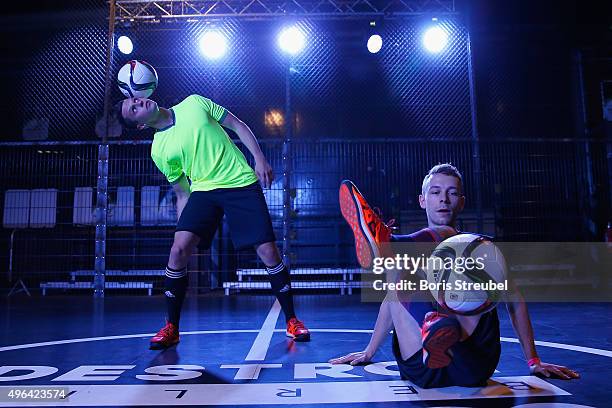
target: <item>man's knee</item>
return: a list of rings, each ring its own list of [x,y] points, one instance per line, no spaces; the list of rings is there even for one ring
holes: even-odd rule
[[[186,243],[179,242],[175,242],[172,247],[170,253],[171,258],[176,259],[184,259],[190,257],[193,251],[193,246]]]
[[[257,248],[257,252],[260,258],[269,266],[274,266],[281,261],[280,255],[276,246],[275,242],[270,242],[259,245]]]

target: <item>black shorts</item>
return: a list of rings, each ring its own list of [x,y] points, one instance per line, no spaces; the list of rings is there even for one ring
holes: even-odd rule
[[[453,354],[452,362],[447,366],[437,369],[431,369],[423,364],[423,355],[422,348],[407,360],[402,359],[396,334],[393,335],[393,352],[397,361],[400,374],[402,379],[410,381],[422,388],[432,388],[452,386],[478,387],[485,386],[487,381],[493,374],[498,364],[501,352],[499,321],[496,309],[482,315],[476,328],[470,337],[463,341],[459,342],[450,348]]]
[[[260,184],[257,182],[246,187],[217,189],[209,191],[196,191],[191,194],[178,222],[176,231],[189,231],[199,236],[201,240],[199,246],[205,249],[210,248],[212,240],[224,214],[226,215],[233,244],[236,249],[241,249],[276,240],[273,229],[266,201]]]

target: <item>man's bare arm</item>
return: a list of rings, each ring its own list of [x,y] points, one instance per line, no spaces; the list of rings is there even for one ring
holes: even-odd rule
[[[554,375],[560,378],[565,379],[580,378],[578,373],[566,367],[542,362],[538,357],[535,344],[533,330],[526,303],[522,295],[512,280],[508,279],[509,283],[509,291],[506,304],[511,319],[512,325],[519,339],[525,357],[530,362],[529,367],[531,373],[548,377]]]
[[[393,322],[390,309],[389,308],[389,300],[387,295],[381,304],[373,332],[369,343],[363,351],[349,353],[347,355],[329,360],[330,364],[338,364],[349,363],[353,365],[370,362],[373,357],[381,345],[385,340],[390,331],[393,326]]]
[[[238,137],[253,156],[255,160],[255,173],[264,187],[269,188],[271,185],[274,178],[272,169],[264,155],[253,133],[247,125],[230,112],[228,111],[226,116],[221,124],[235,132]]]

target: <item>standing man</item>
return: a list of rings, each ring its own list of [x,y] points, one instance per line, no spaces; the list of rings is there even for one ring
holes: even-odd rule
[[[269,213],[260,183],[268,189],[274,180],[272,170],[250,128],[225,108],[202,96],[192,95],[170,109],[159,107],[155,101],[144,98],[128,98],[115,104],[115,114],[123,127],[143,129],[148,126],[156,130],[151,148],[151,156],[156,165],[172,185],[177,197],[178,222],[165,274],[165,294],[167,306],[167,323],[150,341],[150,349],[163,349],[178,343],[180,314],[188,283],[187,266],[190,256],[198,245],[209,248],[222,217],[226,214],[235,248],[240,249],[253,247],[266,267],[273,292],[277,298],[286,317],[287,327],[286,335],[298,341],[310,341],[310,333],[303,323],[296,318],[288,268],[283,263],[276,244]],[[243,154],[231,140],[221,125],[234,131],[255,159],[255,171],[249,166]]]

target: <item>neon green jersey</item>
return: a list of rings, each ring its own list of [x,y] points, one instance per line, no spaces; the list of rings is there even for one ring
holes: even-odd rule
[[[254,172],[248,164],[245,157],[233,142],[219,123],[223,121],[227,113],[226,109],[208,99],[198,95],[191,95],[178,104],[171,108],[174,119],[174,124],[155,133],[151,149],[151,156],[156,165],[170,183],[175,183],[184,173],[191,181],[191,191],[207,191],[220,188],[229,188],[242,187],[252,184],[258,180]]]

